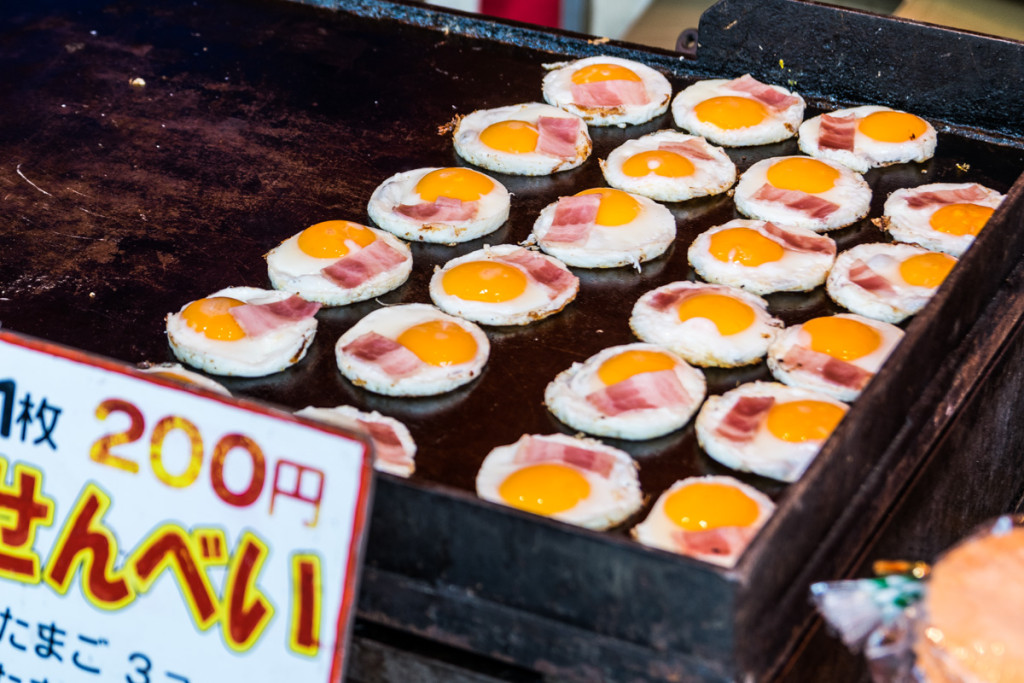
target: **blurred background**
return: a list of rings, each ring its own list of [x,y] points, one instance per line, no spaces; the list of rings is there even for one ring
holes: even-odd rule
[[[597,35],[667,49],[674,49],[677,37],[684,29],[697,27],[701,14],[714,0],[429,0],[431,4]],[[1024,41],[1024,3],[1018,0],[871,0],[843,0],[826,3]]]

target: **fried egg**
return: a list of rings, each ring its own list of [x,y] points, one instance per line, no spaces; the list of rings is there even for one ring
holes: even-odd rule
[[[723,476],[689,477],[676,482],[658,498],[646,519],[632,529],[631,533],[637,541],[645,545],[696,558],[715,565],[726,567],[733,567],[749,543],[773,513],[776,506],[768,497],[755,489],[731,477]]]
[[[223,395],[230,395],[229,391],[221,384],[205,376],[189,370],[177,363],[169,363],[151,364],[140,364],[139,369],[143,372],[157,375],[163,378],[198,387]]]
[[[691,244],[688,250],[688,260],[698,274],[709,282],[739,287],[759,295],[775,292],[809,291],[825,282],[826,277],[836,258],[836,245],[830,238],[817,234],[806,228],[781,226],[759,220],[736,219],[701,233]]]
[[[699,81],[679,92],[672,101],[672,113],[676,125],[715,144],[730,147],[761,145],[777,142],[793,137],[804,115],[805,104],[803,98],[780,86],[763,84],[746,74],[738,79],[716,79]]]
[[[401,477],[409,477],[415,470],[415,455],[417,448],[409,429],[399,420],[376,411],[365,412],[351,406],[342,405],[330,408],[309,406],[295,412],[295,415],[327,423],[357,432],[365,432],[369,437],[374,448],[375,456],[373,463],[375,470]]]
[[[545,252],[557,258],[567,265],[586,268],[605,268],[629,265],[639,268],[639,263],[656,258],[666,251],[675,239],[676,231],[675,218],[667,208],[648,198],[611,188],[595,188],[582,191],[569,197],[563,197],[543,209],[534,224],[530,242],[534,242]]]
[[[427,304],[406,304],[381,308],[368,314],[342,335],[336,345],[336,359],[341,374],[358,386],[375,393],[393,396],[429,396],[451,391],[469,382],[480,374],[488,358],[490,348],[488,339],[481,329],[472,322],[446,314]]]
[[[754,164],[742,174],[735,190],[734,198],[738,211],[745,216],[784,225],[807,228],[816,232],[823,232],[847,226],[866,216],[870,208],[872,193],[869,185],[860,175],[839,163],[800,156],[767,158]]]
[[[671,97],[671,86],[665,76],[650,67],[635,61],[609,56],[598,56],[544,66],[552,70],[543,79],[543,95],[546,102],[583,118],[589,125],[598,126],[637,124],[645,122],[667,111]]]
[[[844,402],[852,402],[857,398],[904,335],[903,331],[894,325],[854,314],[836,314],[812,319],[802,324],[786,328],[769,348],[767,360],[769,369],[776,379],[788,385],[815,390]]]
[[[634,305],[629,323],[632,330],[641,340],[668,348],[692,364],[704,367],[736,367],[759,362],[782,327],[782,322],[769,314],[766,301],[758,296],[735,287],[680,281],[665,285],[644,294]]]
[[[578,438],[563,434],[524,435],[515,443],[495,448],[485,457],[476,477],[476,492],[482,499],[590,529],[604,530],[622,522],[641,507],[643,500],[637,473],[638,466],[627,453],[592,439]]]
[[[1004,196],[996,191],[976,183],[936,183],[910,188],[898,189],[889,196],[884,204],[882,225],[897,241],[917,244],[927,249],[948,253],[958,257],[972,244],[977,235],[1003,200]]]
[[[433,273],[429,288],[431,299],[441,310],[485,325],[525,325],[557,313],[574,299],[579,289],[579,280],[558,259],[515,245],[499,245],[482,249],[452,260]]]
[[[600,161],[602,172],[609,185],[615,188],[667,202],[681,202],[697,197],[719,194],[729,189],[736,180],[736,167],[723,149],[710,144],[702,138],[675,131],[663,130],[636,139],[628,140],[611,152],[606,160]]]
[[[695,423],[695,429],[699,444],[712,459],[735,470],[746,471],[786,482],[797,481],[849,409],[847,405],[821,393],[773,382],[758,381],[741,385],[719,396],[710,396],[702,407]]]
[[[908,162],[921,162],[931,158],[934,154],[937,142],[937,133],[931,124],[915,115],[881,106],[869,105],[835,111],[808,119],[799,126],[799,149],[812,157],[834,161],[861,173],[873,168]]]
[[[389,178],[374,190],[368,204],[368,215],[379,227],[407,240],[433,243],[452,244],[479,238],[496,230],[507,220],[510,208],[510,196],[504,185],[484,174],[468,168],[439,168],[429,167],[399,173]]]
[[[593,435],[632,440],[656,438],[681,428],[688,422],[702,402],[706,393],[706,384],[703,374],[674,353],[653,344],[636,343],[608,348],[560,373],[546,388],[544,399],[547,407],[559,420],[573,428]]]
[[[485,110],[478,110],[459,119],[454,128],[454,146],[457,154],[470,163],[500,173],[532,176],[545,175],[578,167],[588,158],[593,146],[585,123],[582,118],[551,105],[539,103],[528,103]]]
[[[287,292],[249,287],[230,287],[185,305],[181,310],[166,316],[166,326],[170,347],[176,358],[182,362],[211,374],[256,377],[278,372],[300,361],[305,355],[317,329],[317,321],[313,314],[320,305],[306,302]],[[273,324],[272,330],[259,323],[248,324],[235,309],[250,305],[246,310],[251,311],[258,306],[270,307],[273,303],[287,309],[291,303],[295,310],[313,311],[299,319],[289,320],[287,311],[272,312],[263,317],[257,310],[257,314]]]
[[[398,287],[406,281],[412,269],[411,251],[406,244],[389,233],[343,220],[332,220],[315,224],[285,240],[265,255],[270,282],[275,289],[292,292],[309,301],[315,301],[328,306],[339,306],[376,297]]]
[[[897,323],[921,310],[957,262],[956,258],[944,253],[927,250],[913,245],[899,244],[868,243],[858,245],[840,254],[828,278],[826,288],[829,295],[836,303],[857,314],[891,323]]]

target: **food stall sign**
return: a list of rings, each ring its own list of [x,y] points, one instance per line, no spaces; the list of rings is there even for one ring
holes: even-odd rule
[[[5,683],[125,681],[132,683],[335,681],[341,678],[369,504],[372,471],[367,441],[333,427],[312,425],[259,405],[186,388],[115,362],[0,331],[0,679]]]

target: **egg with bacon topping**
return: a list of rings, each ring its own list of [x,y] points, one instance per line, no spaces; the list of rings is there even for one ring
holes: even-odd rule
[[[544,78],[542,88],[545,101],[581,117],[590,125],[599,126],[636,124],[643,123],[665,112],[668,108],[672,90],[665,76],[647,65],[631,60],[608,56],[595,56],[574,61],[544,65],[551,70]]]
[[[636,343],[608,348],[560,373],[546,388],[544,401],[547,407],[558,419],[575,429],[598,436],[635,440],[656,438],[681,428],[687,423],[700,405],[706,393],[704,375],[675,353],[653,344]]]
[[[491,109],[475,111],[459,119],[454,127],[454,146],[457,154],[470,163],[500,173],[532,176],[545,175],[574,168],[582,164],[590,155],[592,144],[586,124],[581,117],[550,105],[539,103],[527,103]]]
[[[489,355],[489,341],[481,329],[472,322],[447,314],[427,304],[404,304],[378,309],[365,316],[339,338],[335,348],[337,363],[341,374],[358,386],[375,393],[393,396],[430,396],[451,391],[471,381],[481,373]]]
[[[492,449],[482,463],[476,478],[476,490],[481,499],[590,529],[604,530],[622,522],[641,507],[643,500],[637,473],[638,466],[627,453],[592,439],[578,438],[564,434],[534,435],[526,434],[514,443]]]
[[[368,214],[375,224],[399,237],[412,241],[447,244],[463,242],[481,237],[498,229],[508,218],[510,207],[510,196],[506,188],[495,179],[472,169],[456,167],[448,168],[429,167],[399,173],[386,180],[374,190],[368,204]]]
[[[715,79],[698,81],[677,94],[672,103],[672,113],[676,125],[715,144],[730,147],[762,145],[781,141],[793,137],[803,118],[805,106],[803,98],[780,86],[761,83],[748,74],[736,79]]]
[[[925,161],[933,156],[937,145],[937,133],[932,125],[916,115],[882,106],[867,105],[832,112],[811,118],[801,124],[799,130],[799,146],[801,151],[814,157],[838,162],[862,174],[870,169],[900,163]]]
[[[886,200],[883,211],[882,225],[897,241],[917,244],[927,249],[944,252],[959,257],[964,253],[1004,199],[1001,193],[976,183],[934,183],[911,188],[904,188],[894,191]]]
[[[321,306],[286,292],[248,287],[230,287],[185,305],[180,311],[166,315],[166,326],[170,347],[177,359],[211,374],[256,377],[278,372],[296,363],[304,357],[317,328],[315,314]]]
[[[331,424],[357,432],[364,432],[369,436],[374,448],[374,469],[401,477],[409,477],[415,472],[415,455],[417,447],[409,430],[401,421],[375,411],[365,412],[346,404],[333,407],[306,407],[295,412],[295,415]]]

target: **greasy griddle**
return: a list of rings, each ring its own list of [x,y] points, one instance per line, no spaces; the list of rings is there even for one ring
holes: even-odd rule
[[[33,4],[8,10],[0,21],[0,85],[8,103],[0,123],[3,229],[0,233],[0,322],[7,328],[133,363],[171,361],[163,315],[227,285],[268,286],[263,253],[314,222],[336,218],[367,222],[366,203],[375,186],[394,173],[424,166],[465,165],[438,129],[460,113],[539,99],[544,63],[603,50],[649,62],[669,75],[675,91],[700,77],[734,77],[744,71],[616,44],[602,47],[582,38],[386,3],[351,2],[351,13],[270,1],[165,2],[89,0]],[[267,379],[222,379],[232,392],[292,409],[348,403],[397,417],[409,426],[419,446],[416,474],[407,482],[381,477],[368,555],[362,616],[519,662],[532,656],[501,651],[498,635],[464,636],[472,618],[499,625],[505,607],[695,662],[711,663],[708,676],[730,670],[736,632],[727,614],[765,610],[769,591],[784,590],[857,489],[854,477],[870,475],[907,411],[1021,253],[1021,238],[999,214],[977,249],[959,266],[936,303],[911,326],[896,363],[879,376],[805,480],[793,487],[723,468],[699,451],[692,427],[648,442],[608,441],[636,457],[648,505],[677,478],[732,473],[784,505],[735,574],[637,546],[626,532],[647,511],[607,534],[590,533],[481,503],[473,497],[475,472],[487,451],[529,433],[571,432],[542,407],[543,387],[560,371],[605,347],[635,341],[627,325],[631,307],[641,294],[666,283],[696,277],[686,262],[686,247],[699,232],[739,216],[729,195],[669,205],[678,222],[678,239],[665,255],[635,269],[574,270],[581,280],[581,294],[561,314],[527,327],[486,327],[493,349],[483,376],[462,389],[434,398],[397,399],[373,395],[346,382],[335,369],[334,343],[356,320],[382,305],[430,301],[426,286],[435,267],[483,245],[526,240],[538,211],[561,196],[604,184],[596,161],[627,139],[673,125],[667,114],[639,127],[591,129],[595,153],[581,168],[538,179],[495,174],[513,195],[510,221],[490,236],[455,246],[412,244],[415,271],[404,286],[375,300],[320,312],[317,337],[305,361]],[[1006,193],[1024,168],[1020,138],[967,119],[941,123],[937,157],[923,164],[905,164],[866,173],[874,193],[870,217],[878,217],[889,191],[930,182],[978,182]],[[819,288],[810,293],[768,295],[771,311],[789,324],[840,311]],[[629,584],[643,579],[655,586],[692,583],[698,629],[670,614],[650,614],[664,596]],[[748,368],[705,371],[710,394],[770,376],[763,363]],[[795,140],[763,147],[728,150],[740,172],[765,157],[798,153]],[[888,238],[867,219],[832,234],[840,249]],[[771,83],[821,79],[810,65],[769,65],[754,74]],[[850,91],[807,90],[809,116],[857,101]],[[457,608],[427,620],[414,598],[427,602],[454,585]],[[637,602],[606,611],[620,589]],[[589,570],[591,581],[550,604]],[[609,587],[617,571],[631,574],[619,588]],[[504,617],[523,629],[532,618]],[[855,76],[839,79],[856,94]],[[662,578],[632,576],[638,567]],[[892,83],[897,96],[912,83]]]

